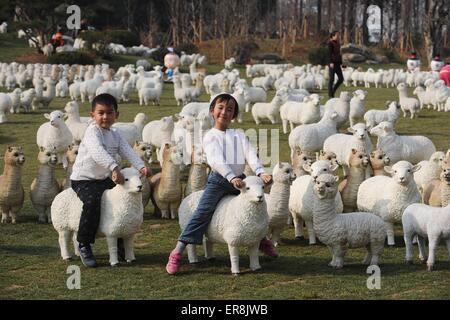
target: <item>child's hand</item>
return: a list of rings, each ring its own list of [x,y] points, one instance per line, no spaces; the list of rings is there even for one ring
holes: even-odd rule
[[[139,171],[142,176],[149,177],[152,175],[151,169],[147,167],[144,167],[139,170]]]
[[[272,181],[272,175],[266,174],[260,174],[260,176],[259,176],[263,181],[266,184],[270,184]]]
[[[124,182],[124,178],[119,169],[117,168],[115,168],[112,173],[112,181],[117,184],[123,184]]]
[[[236,177],[231,180],[231,182],[235,188],[239,189],[245,187],[245,182],[241,179]]]

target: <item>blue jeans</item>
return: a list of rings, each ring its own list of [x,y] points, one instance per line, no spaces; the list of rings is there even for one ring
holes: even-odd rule
[[[209,176],[205,190],[199,201],[198,207],[194,212],[191,218],[182,232],[178,240],[188,244],[195,244],[199,245],[202,244],[203,236],[207,229],[219,201],[226,195],[237,195],[241,192],[217,172],[212,172]]]

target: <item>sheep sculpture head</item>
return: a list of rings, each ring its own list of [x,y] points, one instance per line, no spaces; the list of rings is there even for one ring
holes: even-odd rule
[[[384,170],[391,175],[394,180],[395,181],[401,185],[406,185],[411,181],[413,181],[413,173],[419,170],[422,167],[419,165],[413,165],[407,161],[399,161],[391,167],[392,166],[386,166],[385,165]]]
[[[274,167],[273,172],[273,181],[276,182],[286,183],[292,184],[292,183],[296,178],[296,176],[291,165],[289,163],[285,162],[280,162]]]
[[[174,145],[168,144],[170,143],[165,143],[164,147],[162,150],[162,156],[163,162],[169,161],[176,165],[181,165],[183,162],[183,151],[182,146],[178,144]]]
[[[442,181],[450,185],[450,164],[448,161],[444,161],[442,165],[442,170],[440,176],[441,181]]]
[[[17,166],[21,166],[23,165],[25,161],[25,157],[23,152],[22,147],[10,146],[8,146],[5,153],[4,160],[4,161],[6,165]]]
[[[370,134],[373,135],[380,137],[383,137],[395,134],[394,130],[394,126],[391,122],[385,121],[383,121],[376,126],[374,127],[370,130]]]
[[[260,178],[256,176],[249,176],[243,180],[244,183],[242,187],[236,189],[240,190],[240,196],[244,197],[250,202],[257,203],[261,203],[265,202],[264,189],[264,183],[261,178]]]
[[[124,181],[123,185],[116,185],[116,187],[122,188],[128,192],[129,193],[135,193],[133,194],[141,193],[142,191],[143,186],[140,178],[140,174],[139,171],[133,168],[125,168],[121,170],[121,172],[124,177]]]
[[[320,175],[325,174],[332,173],[337,170],[339,166],[336,164],[332,164],[327,160],[319,160],[315,162],[310,166],[307,164],[303,164],[303,169],[307,172],[309,172],[313,180],[315,181]]]
[[[141,158],[149,163],[151,163],[152,157],[152,148],[151,144],[146,142],[140,141],[135,141],[133,148],[136,152]]]
[[[56,150],[56,147],[50,148],[46,148],[41,146],[39,149],[38,157],[37,158],[40,164],[46,164],[50,166],[50,167],[54,167],[57,165],[58,161],[58,154]]]
[[[369,162],[369,157],[366,153],[359,151],[355,149],[352,149],[349,158],[349,163],[351,167],[364,168],[368,166]]]
[[[78,154],[79,146],[78,144],[74,144],[69,146],[67,151],[66,153],[68,162],[70,163],[74,163]]]
[[[384,165],[389,165],[390,161],[390,159],[386,154],[385,152],[380,149],[378,149],[370,153],[370,161],[372,164],[377,163],[381,163]]]
[[[60,127],[60,126],[64,121],[66,117],[66,113],[64,113],[58,110],[51,112],[50,114],[46,113],[44,115],[45,118],[49,120],[50,124],[55,127]]]
[[[367,136],[368,133],[366,125],[363,123],[358,123],[347,129],[347,130],[360,140],[364,140]]]
[[[338,191],[338,185],[339,177],[331,174],[323,174],[318,177],[315,181],[313,189],[314,193],[318,199],[335,199],[337,191]]]
[[[368,92],[363,90],[357,90],[353,92],[353,97],[358,97],[361,101],[365,100],[366,96],[367,96]]]
[[[430,162],[432,162],[436,165],[440,167],[444,165],[443,164],[446,158],[444,152],[440,151],[436,151],[438,152],[433,153],[430,158]]]
[[[79,108],[79,106],[77,102],[75,101],[69,101],[65,106],[64,111],[68,114],[70,114],[78,112]]]

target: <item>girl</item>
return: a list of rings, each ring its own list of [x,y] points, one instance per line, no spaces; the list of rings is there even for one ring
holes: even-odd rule
[[[203,236],[207,229],[219,201],[226,195],[239,195],[239,190],[235,189],[245,186],[243,173],[246,160],[255,173],[267,184],[271,182],[272,176],[264,173],[264,169],[253,148],[242,131],[234,129],[227,129],[232,119],[237,117],[239,109],[236,99],[231,94],[223,93],[215,96],[210,105],[210,112],[215,121],[215,126],[205,136],[203,140],[203,147],[205,151],[208,164],[212,170],[208,178],[208,182],[197,208],[179,238],[175,249],[171,252],[166,268],[167,273],[174,275],[179,271],[182,254],[187,244],[202,244]],[[267,255],[273,257],[278,256],[270,240],[263,239],[260,244],[260,249]],[[243,155],[240,160],[238,155]]]

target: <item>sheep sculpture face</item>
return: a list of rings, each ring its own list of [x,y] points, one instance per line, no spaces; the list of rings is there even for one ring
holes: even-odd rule
[[[304,164],[303,168],[304,168],[305,171],[309,172],[311,176],[314,181],[317,180],[318,176],[322,175],[323,174],[333,173],[338,167],[338,165],[336,164],[331,164],[329,161],[325,160],[320,160],[313,163],[310,167],[308,164]]]
[[[249,176],[243,180],[245,184],[244,185],[244,186],[238,189],[241,191],[242,198],[243,196],[247,201],[257,203],[261,203],[265,201],[264,192],[264,183],[261,178],[254,176]]]
[[[133,148],[139,156],[140,158],[149,163],[151,162],[152,158],[152,148],[151,144],[146,142],[140,141],[135,141],[134,147]]]
[[[25,161],[25,157],[23,152],[22,147],[9,146],[6,150],[4,159],[5,163],[5,165],[17,166],[21,166],[23,165]]]
[[[290,185],[296,178],[296,176],[291,165],[288,163],[284,162],[280,162],[274,167],[273,172],[273,178],[274,182],[282,182],[280,183],[288,182]]]
[[[385,166],[384,169],[387,173],[391,174],[392,178],[398,183],[402,185],[407,185],[410,181],[414,181],[413,178],[413,173],[419,170],[421,166],[419,165],[413,165],[410,163],[406,161],[399,161],[391,167],[389,166]]]
[[[321,150],[318,157],[318,160],[326,160],[335,165],[339,165],[339,162],[338,162],[336,153],[335,153],[331,151],[325,151]]]
[[[140,193],[142,190],[143,185],[142,184],[138,170],[137,170],[133,168],[126,168],[121,170],[122,175],[123,173],[124,179],[124,184],[122,185],[117,185],[116,187],[118,186],[124,189],[129,193]]]
[[[353,135],[359,139],[359,140],[363,140],[367,137],[367,133],[368,134],[366,125],[363,123],[358,123],[348,128],[348,132],[353,133]]]
[[[64,122],[64,117],[65,119],[66,114],[60,111],[57,110],[50,113],[51,114],[45,113],[44,116],[47,120],[48,119],[52,127],[53,126],[59,128],[62,122]]]
[[[370,162],[373,164],[378,164],[389,165],[390,161],[390,159],[386,154],[385,152],[380,149],[378,149],[370,153]]]
[[[356,90],[353,94],[354,97],[358,97],[360,99],[358,100],[364,101],[368,93],[367,91],[361,90]]]
[[[362,168],[361,167],[366,168],[369,163],[369,157],[366,153],[359,151],[355,149],[352,149],[352,153],[349,158],[349,161],[350,167]]]
[[[58,161],[58,155],[56,149],[57,148],[50,149],[42,147],[39,147],[40,150],[38,154],[38,158],[39,163],[49,165],[50,167],[54,167],[57,165]]]
[[[391,122],[385,121],[383,121],[376,126],[370,130],[370,134],[373,135],[380,137],[385,137],[394,134],[394,126]]]
[[[447,163],[445,160],[444,163],[442,165],[442,171],[440,175],[441,182],[442,181],[446,183],[446,184],[450,185],[450,163]]]
[[[314,192],[319,199],[334,199],[336,195],[338,189],[338,185],[337,183],[339,179],[340,178],[331,174],[321,174],[315,181],[315,183],[313,188]]]

